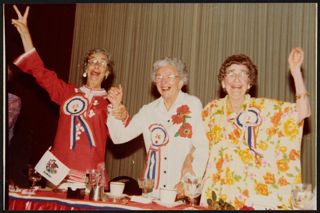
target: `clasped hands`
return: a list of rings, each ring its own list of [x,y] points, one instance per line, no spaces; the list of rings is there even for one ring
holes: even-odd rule
[[[128,112],[123,104],[121,104],[123,93],[121,85],[119,84],[118,86],[114,86],[110,88],[105,96],[105,98],[109,100],[112,105],[112,115],[116,118],[123,121],[127,120],[128,116],[129,118],[129,114]]]

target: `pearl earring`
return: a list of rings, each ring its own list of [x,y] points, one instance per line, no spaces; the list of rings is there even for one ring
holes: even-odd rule
[[[107,79],[109,75],[109,71],[107,70],[105,75],[105,79]]]
[[[87,78],[87,72],[84,72],[82,76],[85,78],[86,76]]]

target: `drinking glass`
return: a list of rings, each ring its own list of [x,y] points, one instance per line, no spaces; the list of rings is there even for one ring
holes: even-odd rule
[[[92,169],[87,171],[88,173],[88,182],[91,189],[98,185],[100,185],[101,178],[101,174],[100,170],[95,169]]]
[[[29,167],[28,170],[28,179],[32,182],[31,189],[35,189],[35,187],[36,183],[40,181],[42,178],[41,174],[38,173],[33,167]]]
[[[143,189],[142,190],[142,196],[144,197],[148,197],[149,193],[152,192],[154,185],[154,180],[145,178],[139,178],[138,180],[139,188]]]
[[[292,196],[292,208],[295,210],[306,210],[312,208],[312,200],[313,196],[311,184],[295,184],[293,185],[292,186],[291,192]]]
[[[185,195],[190,198],[190,204],[192,206],[186,209],[196,209],[195,206],[195,198],[199,196],[201,193],[201,182],[202,178],[190,175],[188,175],[183,178],[184,189],[185,191]]]

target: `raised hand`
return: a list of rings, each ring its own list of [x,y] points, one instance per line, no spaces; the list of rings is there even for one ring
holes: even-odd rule
[[[298,123],[299,123],[304,119],[310,116],[311,114],[311,109],[309,97],[309,93],[307,91],[303,78],[301,71],[301,67],[304,60],[304,53],[302,49],[300,48],[293,48],[290,53],[288,59],[289,66],[291,74],[294,80],[295,87],[296,93],[296,99],[298,115]]]
[[[18,19],[11,19],[11,23],[16,27],[21,37],[23,44],[25,52],[26,52],[33,48],[33,45],[31,37],[27,24],[27,20],[29,12],[29,6],[27,6],[27,7],[23,15],[22,16],[16,5],[13,5],[14,10],[15,10],[18,17]]]
[[[111,87],[105,97],[109,100],[112,105],[113,108],[112,113],[113,116],[118,119],[124,121],[129,117],[129,114],[126,109],[124,105],[121,104],[123,94],[121,85],[120,84],[116,87]]]
[[[121,104],[123,94],[121,84],[120,86],[120,83],[118,87],[111,87],[108,91],[108,93],[106,97],[110,102],[115,110],[115,108],[119,108]]]
[[[292,75],[293,75],[294,77],[295,73],[302,71],[300,70],[304,59],[304,53],[302,49],[300,48],[293,48],[290,53],[288,59],[289,67]]]
[[[13,7],[15,11],[18,16],[18,19],[13,19],[11,20],[13,25],[15,26],[20,34],[27,33],[28,33],[27,20],[27,19],[29,12],[29,7],[28,5],[23,16],[21,14],[19,10],[16,5],[13,5]]]

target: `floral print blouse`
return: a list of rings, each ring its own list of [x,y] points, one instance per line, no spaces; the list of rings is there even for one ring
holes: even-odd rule
[[[201,204],[207,206],[207,199],[211,197],[212,190],[216,193],[218,199],[221,199],[231,204],[237,209],[241,209],[244,205],[249,206],[263,205],[271,209],[281,208],[290,208],[291,204],[291,188],[290,184],[297,183],[301,183],[301,176],[300,153],[303,122],[298,123],[298,115],[295,104],[264,98],[251,98],[250,95],[246,95],[242,110],[239,114],[231,113],[227,104],[228,96],[224,98],[211,101],[204,109],[202,115],[205,126],[206,134],[209,140],[209,159],[204,180],[204,185],[201,198]]]

